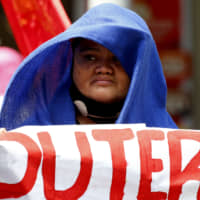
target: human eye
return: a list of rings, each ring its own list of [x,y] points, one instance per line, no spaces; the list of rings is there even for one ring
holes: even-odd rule
[[[84,58],[88,61],[95,61],[97,59],[96,56],[95,56],[91,54],[87,54],[83,56],[85,57]]]

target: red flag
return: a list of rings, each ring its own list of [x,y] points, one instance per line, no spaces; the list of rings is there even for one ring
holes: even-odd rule
[[[44,42],[67,29],[70,26],[71,22],[62,5],[60,0],[1,0],[1,2],[9,22],[19,49],[24,56],[28,55],[31,51]]]

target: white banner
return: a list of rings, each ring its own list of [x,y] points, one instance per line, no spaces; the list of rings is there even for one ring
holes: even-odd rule
[[[87,7],[90,8],[91,8],[100,4],[105,3],[111,3],[116,4],[123,7],[130,8],[128,9],[132,8],[132,0],[87,0]]]
[[[3,100],[3,96],[0,95],[0,111],[2,106]]]
[[[4,134],[0,135],[0,199],[41,200],[107,200],[200,200],[200,131],[153,128],[148,128],[141,124],[136,125],[83,125],[49,126],[29,126],[20,128]]]

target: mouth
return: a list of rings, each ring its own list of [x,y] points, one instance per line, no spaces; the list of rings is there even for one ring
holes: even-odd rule
[[[112,85],[114,81],[113,80],[113,79],[109,77],[100,76],[93,79],[95,80],[92,80],[92,84],[94,84],[100,86],[108,86]]]

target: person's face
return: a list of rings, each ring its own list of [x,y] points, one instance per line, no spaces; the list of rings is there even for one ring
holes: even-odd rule
[[[107,49],[101,45],[95,42],[88,40],[82,39],[74,50],[73,78],[74,82],[76,86],[83,95],[94,100],[98,102],[105,103],[110,103],[114,102],[119,101],[125,98],[129,88],[130,80],[128,75],[125,71],[116,57]]]

